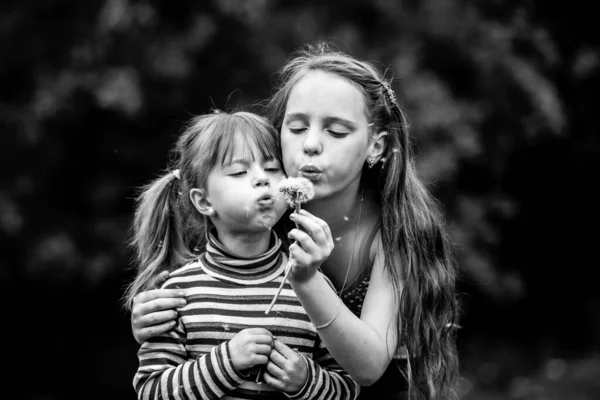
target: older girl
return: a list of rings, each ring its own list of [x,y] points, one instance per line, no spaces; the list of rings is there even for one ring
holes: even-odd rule
[[[290,277],[291,284],[311,319],[320,329],[320,335],[337,362],[363,386],[372,386],[363,390],[361,398],[396,399],[402,396],[421,399],[456,399],[455,385],[459,373],[454,330],[458,317],[458,305],[455,287],[456,267],[452,259],[444,223],[439,207],[417,175],[406,119],[386,78],[372,65],[331,49],[325,44],[318,44],[298,52],[282,69],[278,87],[268,103],[269,116],[280,133],[284,167],[289,176],[305,176],[315,185],[315,197],[306,206],[307,213],[292,217],[305,231],[293,230],[291,236],[299,243],[290,247],[290,253],[300,261],[328,241],[328,224],[335,248],[320,268],[336,287],[334,292],[314,267]],[[166,311],[175,301],[168,292],[158,290],[143,293],[135,299],[132,315],[132,327],[137,340],[141,341],[162,330],[172,311]]]

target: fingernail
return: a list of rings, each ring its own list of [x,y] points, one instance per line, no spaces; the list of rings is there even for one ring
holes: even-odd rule
[[[183,306],[187,304],[186,300],[184,299],[180,299],[180,304]]]
[[[179,292],[178,295],[180,297],[184,297],[185,296],[184,292]]]
[[[290,218],[293,219],[297,218],[297,214],[293,213],[291,215],[290,213]]]
[[[175,326],[175,321],[173,321],[169,323],[170,328],[171,327]]]

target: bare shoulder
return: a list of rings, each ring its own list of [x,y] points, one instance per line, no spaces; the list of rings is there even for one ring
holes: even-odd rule
[[[391,283],[389,272],[385,269],[386,258],[381,231],[381,227],[380,227],[374,237],[369,250],[369,258],[373,265],[372,272],[372,281],[374,277],[380,279],[387,281]],[[392,268],[402,268],[399,258],[392,260],[390,264]],[[401,276],[401,274],[396,274],[397,278]]]

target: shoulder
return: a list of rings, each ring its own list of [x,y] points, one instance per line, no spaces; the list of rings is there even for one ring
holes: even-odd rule
[[[370,246],[369,253],[369,258],[373,266],[372,271],[372,275],[377,275],[385,279],[389,279],[391,271],[386,269],[386,264],[395,269],[402,269],[402,263],[397,251],[388,251],[386,255],[381,228],[379,228],[374,236],[374,238]],[[388,255],[394,259],[387,260]],[[402,276],[399,272],[396,276]]]

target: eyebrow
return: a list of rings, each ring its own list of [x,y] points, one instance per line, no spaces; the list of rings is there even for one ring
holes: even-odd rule
[[[323,118],[324,122],[329,124],[334,123],[341,123],[347,125],[351,128],[356,128],[357,124],[350,120],[340,117],[330,116],[326,116],[328,117]],[[285,119],[292,118],[304,119],[308,119],[308,115],[304,113],[296,112],[298,113],[289,113],[284,116]]]

